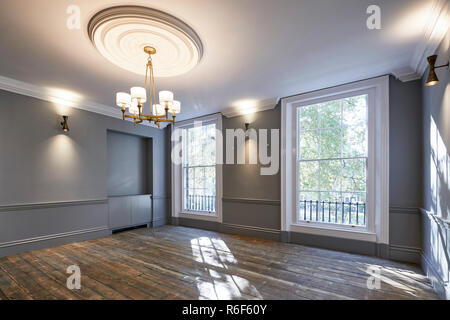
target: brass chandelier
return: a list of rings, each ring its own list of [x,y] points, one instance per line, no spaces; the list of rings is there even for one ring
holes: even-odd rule
[[[146,67],[145,83],[144,87],[133,87],[130,89],[130,93],[120,92],[116,93],[116,104],[122,109],[123,120],[128,118],[133,119],[134,126],[145,121],[154,122],[159,128],[161,122],[167,122],[175,124],[176,114],[180,113],[181,109],[181,102],[174,100],[173,92],[167,91],[159,91],[159,104],[156,103],[155,82],[153,70],[152,55],[156,54],[156,48],[149,46],[144,47],[144,52],[148,54],[148,59]],[[144,105],[148,100],[150,104],[150,114],[144,114]],[[149,84],[149,95],[147,100],[147,84]],[[129,114],[126,113],[127,107]],[[169,118],[171,114],[171,119]]]

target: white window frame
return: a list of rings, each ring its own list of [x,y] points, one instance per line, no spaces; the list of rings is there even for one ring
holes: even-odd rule
[[[389,123],[389,76],[380,77],[298,95],[282,99],[282,128],[281,137],[282,141],[281,186],[282,197],[281,206],[281,221],[282,231],[287,231],[374,242],[388,244],[389,240]],[[368,180],[367,191],[367,227],[353,227],[346,225],[304,222],[297,221],[297,185],[298,181],[297,172],[297,108],[302,106],[315,104],[321,102],[339,99],[363,94],[368,94],[368,167],[367,176]]]
[[[222,222],[222,162],[220,158],[223,154],[223,146],[222,135],[216,137],[216,212],[214,213],[197,211],[188,211],[184,210],[183,199],[183,181],[184,177],[182,164],[177,164],[172,161],[172,217],[193,219],[216,222]],[[175,129],[186,129],[191,128],[199,122],[203,125],[215,124],[218,131],[222,132],[222,116],[220,113],[203,117],[177,122],[172,128],[172,134]],[[172,141],[172,151],[176,142]]]

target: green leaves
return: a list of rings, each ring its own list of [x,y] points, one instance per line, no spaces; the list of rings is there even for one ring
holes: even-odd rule
[[[299,150],[298,154],[299,166],[298,176],[299,180],[299,200],[339,201],[365,202],[366,193],[368,141],[367,108],[368,95],[361,95],[307,106],[303,106],[298,109],[299,141]]]
[[[184,172],[185,186],[187,194],[192,195],[215,195],[216,185],[215,163],[216,157],[215,124],[208,125],[190,128],[186,129],[185,134],[185,146],[183,150],[185,151]]]

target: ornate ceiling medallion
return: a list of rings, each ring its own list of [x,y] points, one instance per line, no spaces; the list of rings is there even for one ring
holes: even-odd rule
[[[141,6],[117,6],[100,11],[92,17],[88,25],[88,34],[92,42],[99,52],[112,63],[128,71],[141,75],[146,75],[143,66],[148,57],[143,48],[149,46],[155,48],[158,54],[153,57],[155,77],[170,77],[186,73],[196,66],[202,58],[203,52],[203,47],[200,39],[193,29],[177,18],[161,11]]]

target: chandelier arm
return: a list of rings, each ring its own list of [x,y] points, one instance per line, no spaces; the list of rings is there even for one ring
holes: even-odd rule
[[[154,75],[153,64],[151,64],[151,68],[150,70],[151,74],[152,88],[151,87],[152,93],[152,102],[154,97],[154,100],[155,98],[154,104],[157,104],[156,94],[155,85],[155,80]],[[153,114],[153,101],[152,104],[150,107],[150,114],[154,115]]]
[[[175,121],[176,120],[170,119],[159,119],[158,122],[166,122],[173,123],[174,125]]]
[[[147,90],[147,77],[151,78],[150,77],[149,70],[151,70],[151,56],[149,55],[146,67],[145,84],[144,88]],[[151,112],[153,102],[153,98],[150,92],[150,100],[149,98],[150,106],[150,114]]]
[[[144,87],[146,91],[147,89],[147,79],[149,66],[149,62],[147,62],[145,76]],[[142,109],[142,113],[141,111],[141,109],[139,113],[141,117],[143,114],[144,109],[143,111]],[[149,58],[150,60],[150,55]],[[143,109],[143,105],[142,108]]]

